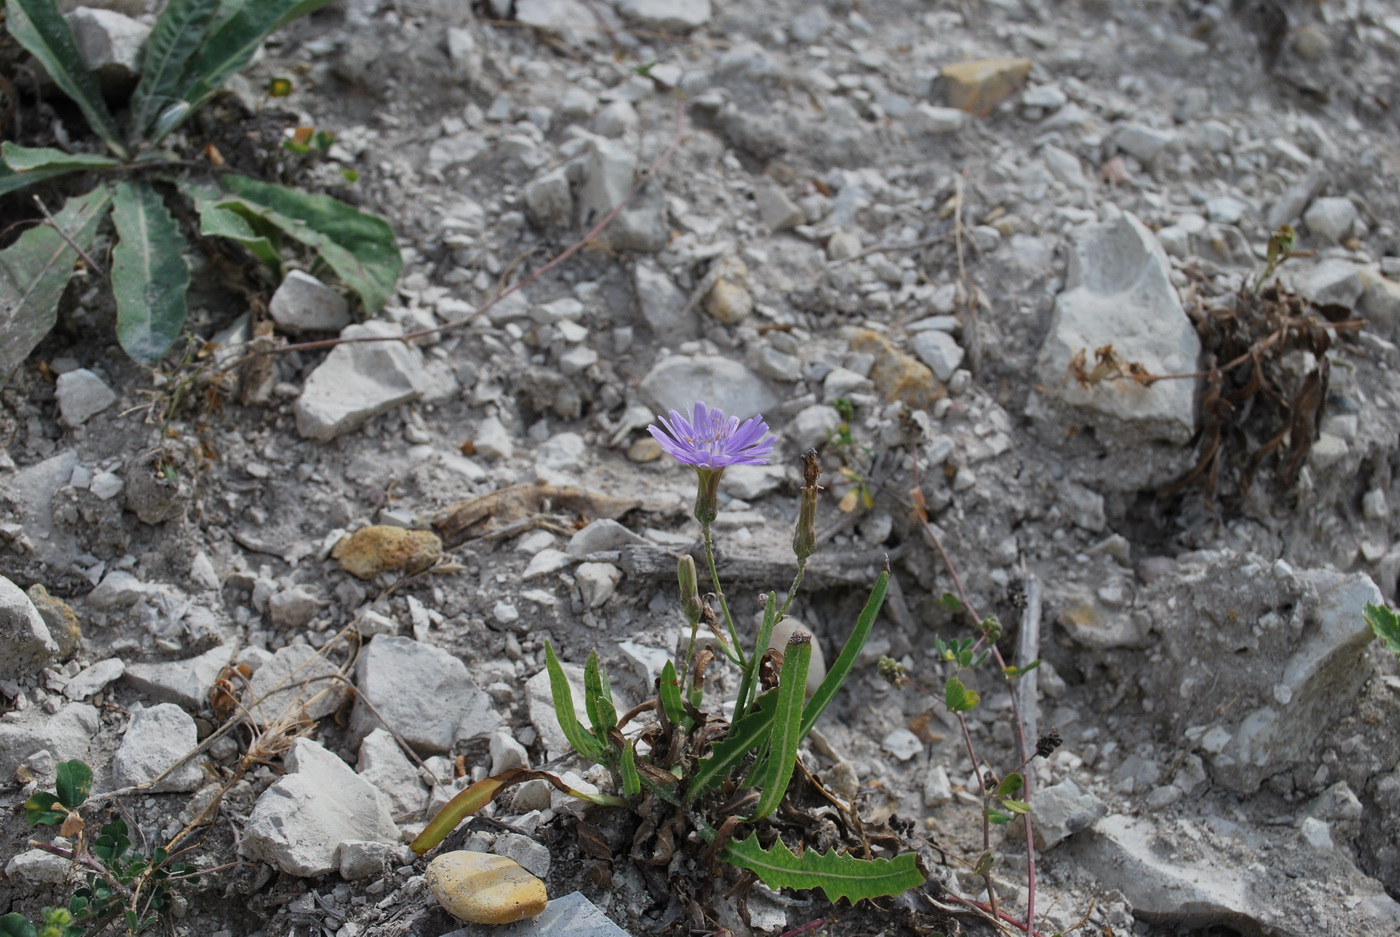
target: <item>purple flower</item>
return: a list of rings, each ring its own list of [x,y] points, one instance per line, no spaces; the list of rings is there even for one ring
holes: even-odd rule
[[[738,417],[726,417],[720,409],[710,409],[704,402],[695,402],[690,420],[671,409],[668,418],[658,418],[659,426],[652,424],[647,429],[665,451],[683,463],[701,469],[721,469],[733,465],[767,464],[774,440],[773,435],[766,435],[770,429],[759,414],[741,423]]]

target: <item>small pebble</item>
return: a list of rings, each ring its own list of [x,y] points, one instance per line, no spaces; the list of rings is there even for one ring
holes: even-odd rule
[[[459,920],[481,924],[506,924],[533,917],[546,909],[547,897],[544,883],[511,859],[484,853],[454,851],[439,856],[430,863],[425,873],[425,883],[443,908]]]

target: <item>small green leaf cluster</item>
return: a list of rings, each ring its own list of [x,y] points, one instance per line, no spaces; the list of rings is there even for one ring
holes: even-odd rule
[[[129,935],[141,934],[155,924],[170,902],[169,886],[174,878],[196,873],[194,866],[172,861],[166,849],[157,847],[149,856],[133,851],[127,824],[119,817],[103,825],[89,845],[85,841],[83,820],[79,811],[90,792],[93,774],[89,766],[76,759],[57,765],[55,791],[34,792],[23,805],[27,821],[35,825],[58,826],[63,833],[76,839],[75,858],[81,858],[88,850],[106,872],[87,871],[85,884],[74,892],[66,908],[45,908],[37,925],[15,911],[0,917],[0,937],[80,937],[84,932],[81,922],[105,922],[120,916]]]
[[[1369,603],[1365,606],[1363,614],[1365,619],[1386,650],[1400,658],[1400,617],[1387,606]]]
[[[403,265],[389,224],[330,197],[303,193],[229,172],[213,173],[210,181],[195,182],[174,153],[157,147],[229,78],[248,64],[264,39],[281,26],[324,5],[330,0],[170,0],[147,39],[140,78],[129,104],[125,135],[105,102],[95,77],[84,65],[71,29],[53,0],[6,0],[6,25],[11,35],[47,69],[60,89],[76,103],[111,155],[75,153],[5,142],[0,149],[0,196],[60,177],[86,173],[98,181],[87,193],[70,196],[47,223],[30,229],[0,253],[0,331],[14,339],[0,348],[0,384],[54,326],[59,304],[80,257],[96,268],[90,253],[109,220],[117,238],[108,273],[116,305],[118,342],[135,361],[153,365],[171,346],[185,323],[190,276],[185,254],[187,234],[224,238],[239,244],[281,277],[283,239],[303,243],[358,296],[367,314],[377,313],[387,301]],[[173,198],[191,207],[199,227],[186,232],[168,205]],[[329,136],[321,132],[310,144],[329,146]]]

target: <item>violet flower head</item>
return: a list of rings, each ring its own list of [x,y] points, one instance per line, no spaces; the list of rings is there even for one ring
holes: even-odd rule
[[[770,429],[759,414],[741,423],[738,417],[726,417],[721,410],[709,408],[704,402],[696,402],[689,420],[673,409],[668,418],[657,418],[660,426],[653,424],[647,429],[665,451],[682,463],[701,469],[722,469],[734,465],[755,465],[768,463],[775,436],[767,435]]]

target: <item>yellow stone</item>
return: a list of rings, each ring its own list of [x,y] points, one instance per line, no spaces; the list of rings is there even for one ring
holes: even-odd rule
[[[943,67],[940,74],[944,97],[950,106],[984,117],[990,114],[1025,82],[1032,67],[1032,61],[1024,58],[999,58],[960,62]]]
[[[467,851],[454,851],[439,856],[430,863],[425,872],[425,882],[443,908],[460,920],[481,924],[502,924],[515,922],[538,915],[546,908],[547,898],[544,883],[507,857]]]
[[[662,456],[663,451],[660,445],[654,438],[648,436],[639,439],[628,448],[627,455],[630,460],[637,463],[646,463],[658,460]]]
[[[77,653],[83,636],[76,614],[66,602],[50,595],[42,584],[34,583],[27,592],[29,598],[40,614],[60,650],[59,659],[66,661]]]
[[[869,375],[887,402],[902,401],[914,409],[930,410],[934,403],[947,395],[946,389],[927,366],[910,355],[894,347],[888,338],[872,330],[860,330],[850,343],[853,350],[874,355],[876,360]]]
[[[442,540],[432,531],[406,529],[389,525],[374,525],[359,530],[339,541],[331,553],[344,570],[361,579],[370,579],[382,572],[394,570],[403,570],[410,573],[421,571],[436,562],[442,555]]]

